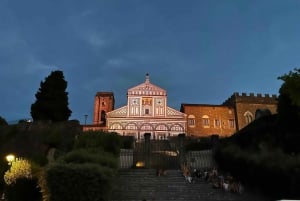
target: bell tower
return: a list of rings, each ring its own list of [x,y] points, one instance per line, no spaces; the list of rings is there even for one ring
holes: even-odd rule
[[[93,124],[99,124],[106,125],[106,113],[111,111],[114,110],[114,104],[115,102],[113,92],[97,92],[95,96],[94,105],[94,115]]]

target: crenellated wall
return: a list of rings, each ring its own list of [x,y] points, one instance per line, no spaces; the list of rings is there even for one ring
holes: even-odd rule
[[[223,105],[231,106],[235,108],[235,114],[237,127],[237,131],[243,128],[247,125],[249,124],[249,122],[254,120],[255,116],[256,110],[261,109],[267,109],[273,114],[277,113],[277,97],[276,95],[272,95],[266,94],[263,95],[259,93],[258,94],[250,93],[249,94],[243,93],[240,94],[236,92],[224,102]]]
[[[241,102],[246,103],[252,103],[271,104],[277,104],[277,95],[273,94],[273,95],[266,94],[262,95],[261,93],[253,94],[255,93],[248,93],[250,94],[245,93],[241,93],[235,92],[222,104],[225,105],[233,105],[233,104]]]

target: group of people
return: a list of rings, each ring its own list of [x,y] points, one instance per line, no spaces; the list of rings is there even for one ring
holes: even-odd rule
[[[216,167],[208,170],[203,170],[193,169],[193,170],[186,164],[188,163],[183,163],[181,166],[182,173],[185,178],[189,183],[193,183],[199,181],[205,181],[211,184],[213,188],[225,190],[223,191],[227,192],[238,193],[242,193],[244,189],[243,188],[242,184],[229,174],[219,174],[219,172]]]

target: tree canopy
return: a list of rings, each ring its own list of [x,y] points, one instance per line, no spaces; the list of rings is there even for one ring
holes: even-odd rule
[[[31,115],[34,121],[39,120],[50,120],[54,122],[63,121],[68,120],[72,112],[68,106],[68,92],[66,92],[67,85],[67,81],[65,81],[64,76],[62,71],[56,70],[58,71],[52,71],[50,75],[44,79],[46,81],[41,81],[39,91],[35,94],[36,100],[31,106]]]
[[[278,103],[278,113],[282,120],[288,121],[292,122],[297,121],[300,119],[300,69],[295,68],[292,72],[291,70],[288,74],[285,74],[277,78],[283,81],[285,81],[284,82],[279,90],[280,96],[279,94]]]
[[[0,125],[8,125],[7,121],[2,117],[0,115]]]

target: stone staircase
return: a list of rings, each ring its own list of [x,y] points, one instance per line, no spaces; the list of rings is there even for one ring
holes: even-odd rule
[[[213,189],[206,181],[199,181],[195,183],[188,183],[184,178],[179,170],[168,170],[166,175],[158,177],[154,169],[128,169],[124,170],[120,170],[118,175],[114,183],[114,186],[112,194],[112,201],[186,201],[215,201],[213,200],[222,201],[266,201],[263,198],[249,193],[235,194],[223,191],[219,189]]]

